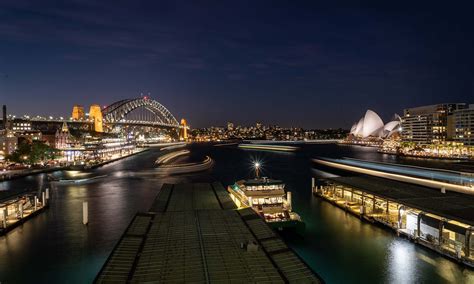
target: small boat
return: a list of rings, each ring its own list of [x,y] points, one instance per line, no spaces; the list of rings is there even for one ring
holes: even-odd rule
[[[256,162],[256,177],[253,179],[241,180],[230,186],[227,189],[232,199],[238,208],[245,208],[250,207],[273,228],[282,231],[287,229],[296,231],[298,234],[303,235],[305,228],[305,224],[297,213],[292,211],[291,192],[286,192],[284,182],[280,180],[276,180],[265,177],[259,177],[259,164]]]

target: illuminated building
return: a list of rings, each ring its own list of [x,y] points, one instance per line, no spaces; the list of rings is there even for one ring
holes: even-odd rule
[[[383,138],[389,137],[399,130],[400,122],[400,117],[396,114],[394,119],[386,124],[384,124],[382,120],[377,113],[371,110],[367,110],[364,116],[356,123],[352,127],[350,133],[356,137],[365,139],[370,137]]]
[[[15,132],[15,136],[18,138],[18,142],[20,143],[24,141],[28,141],[28,143],[30,143],[34,141],[43,141],[43,136],[41,131],[35,130],[27,130],[23,131],[19,131]]]
[[[94,131],[99,132],[103,132],[103,119],[102,115],[101,108],[99,105],[95,104],[90,106],[89,117],[90,118],[94,120]]]
[[[72,119],[75,120],[81,120],[85,119],[85,114],[83,106],[79,105],[74,105],[72,113]]]
[[[31,121],[23,119],[16,119],[10,122],[12,127],[11,129],[15,132],[19,132],[28,131],[32,130],[31,123]]]
[[[73,145],[70,142],[67,148],[62,148],[62,153],[65,159],[70,162],[85,161],[91,162],[93,163],[101,161],[105,161],[131,154],[135,151],[136,147],[134,142],[123,137],[107,138],[99,138],[90,136],[86,136],[81,144]]]
[[[389,122],[385,124],[384,123],[378,114],[371,110],[367,110],[364,116],[357,121],[351,128],[350,133],[342,143],[351,144],[356,144],[370,146],[380,146],[390,140],[399,140],[399,136],[401,119],[396,113],[393,119]]]
[[[55,148],[58,149],[63,149],[69,147],[70,139],[70,135],[68,127],[66,122],[63,122],[61,129],[58,129],[55,134]]]
[[[0,131],[0,156],[5,156],[10,154],[14,152],[17,148],[18,143],[18,139],[10,130],[6,129]]]
[[[453,140],[460,142],[468,146],[474,146],[474,104],[470,104],[468,108],[460,109],[454,111],[452,115],[448,119],[448,131]]]
[[[449,104],[442,104],[432,105],[410,108],[404,110],[404,115],[402,119],[402,140],[406,142],[414,142],[421,145],[427,145],[436,143],[440,143],[448,139],[448,116],[454,113],[455,111],[467,108],[467,104],[463,103],[451,103]]]

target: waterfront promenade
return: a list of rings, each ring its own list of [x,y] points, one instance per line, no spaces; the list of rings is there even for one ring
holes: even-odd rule
[[[8,171],[0,172],[0,182],[28,176],[33,175],[44,173],[48,173],[57,171],[68,170],[76,168],[80,168],[84,169],[89,168],[91,169],[100,167],[107,164],[129,157],[148,150],[148,148],[142,148],[144,149],[139,149],[129,154],[124,155],[116,157],[89,165],[81,164],[77,165],[72,163],[66,165],[40,168],[19,170]]]
[[[16,170],[9,170],[1,172],[0,173],[0,182],[28,176],[37,174],[46,173],[62,170],[67,170],[70,166],[71,165],[67,165],[63,166],[59,166],[47,167],[30,169]]]
[[[318,283],[323,282],[280,238],[252,209],[237,210],[221,183],[194,183],[192,184],[164,184],[148,212],[136,214],[97,277],[96,283],[128,282],[135,283],[145,282],[176,283],[192,282],[207,283],[255,282],[264,283]]]

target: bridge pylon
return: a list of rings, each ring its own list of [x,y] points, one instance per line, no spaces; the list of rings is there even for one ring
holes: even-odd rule
[[[188,138],[187,129],[188,131],[187,121],[183,118],[182,117],[180,124],[179,135],[179,139],[182,141],[186,141]]]
[[[90,119],[91,117],[94,121],[94,131],[97,132],[103,132],[103,118],[101,108],[99,105],[95,104],[94,104],[90,106],[89,117]]]

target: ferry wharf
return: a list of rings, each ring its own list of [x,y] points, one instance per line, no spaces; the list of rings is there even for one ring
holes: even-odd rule
[[[447,257],[464,264],[469,267],[474,268],[474,196],[456,192],[437,190],[432,188],[371,176],[349,176],[347,177],[336,177],[312,180],[312,190],[313,194],[369,222],[376,223],[394,230],[400,236],[406,237],[418,244],[433,250]]]
[[[148,212],[136,214],[95,279],[95,283],[127,282],[132,283],[149,282],[172,283],[226,283],[231,282],[246,283],[323,283],[322,279],[284,243],[282,239],[250,208],[238,210],[221,183],[164,184]]]
[[[49,199],[49,188],[41,192],[32,192],[20,194],[0,201],[0,236],[4,235],[16,227],[22,224],[28,220],[44,211],[49,205],[48,201]]]

